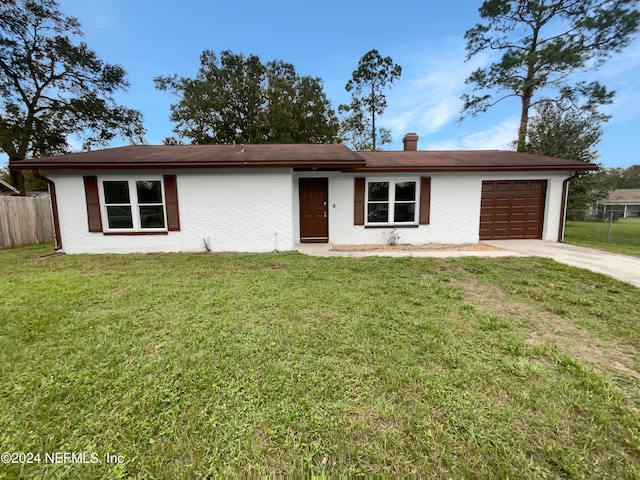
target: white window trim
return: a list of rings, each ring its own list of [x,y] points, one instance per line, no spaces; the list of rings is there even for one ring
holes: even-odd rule
[[[381,177],[379,178],[373,177],[365,179],[365,210],[364,214],[365,220],[365,226],[419,226],[420,191],[421,183],[419,178],[411,177],[402,178],[388,177]],[[389,182],[389,198],[387,202],[389,206],[388,214],[389,222],[369,222],[369,213],[368,209],[369,203],[369,183],[379,183],[382,182]],[[411,182],[415,183],[415,197],[413,202],[405,201],[395,202],[395,184],[404,182]],[[395,203],[412,203],[415,205],[414,212],[414,220],[407,222],[393,222],[395,211]],[[372,203],[385,203],[373,200]]]
[[[102,218],[103,227],[105,232],[147,232],[151,233],[158,232],[168,232],[167,221],[167,213],[165,193],[163,178],[156,175],[152,176],[141,175],[134,177],[98,177],[98,189]],[[131,205],[132,217],[133,228],[110,228],[108,219],[107,208],[104,193],[104,181],[108,182],[115,181],[127,181],[129,186],[130,203],[120,205]],[[164,228],[142,228],[140,216],[140,203],[138,202],[136,181],[156,181],[160,182],[162,199],[162,203],[148,204],[143,202],[142,206],[151,205],[162,205],[163,209],[164,224]],[[112,206],[117,204],[108,204]]]

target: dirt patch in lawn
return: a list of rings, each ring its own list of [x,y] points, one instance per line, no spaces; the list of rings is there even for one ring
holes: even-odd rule
[[[640,380],[640,372],[633,368],[635,352],[624,351],[619,344],[597,338],[592,335],[586,330],[575,324],[569,319],[549,311],[536,309],[533,305],[522,302],[506,301],[507,293],[499,287],[479,285],[475,282],[461,284],[467,298],[473,303],[474,307],[481,311],[496,313],[508,320],[513,324],[529,329],[528,335],[524,342],[526,346],[542,345],[549,342],[560,351],[587,363],[598,369],[603,367],[607,369],[622,372]],[[530,328],[533,323],[535,328]]]
[[[349,252],[372,251],[462,251],[498,251],[502,249],[481,243],[471,244],[443,244],[433,243],[431,244],[424,244],[416,245],[406,244],[386,245],[366,244],[355,245],[345,244],[347,245],[336,244],[332,245],[331,251]]]
[[[577,358],[596,366],[600,365],[605,367],[623,372],[639,380],[640,380],[640,373],[627,365],[633,362],[632,356],[623,352],[618,348],[612,344],[607,345],[602,342],[591,345],[587,343],[580,343],[585,338],[569,338],[563,335],[558,335],[548,332],[540,332],[532,331],[524,343],[527,345],[535,345],[550,342],[560,349]]]

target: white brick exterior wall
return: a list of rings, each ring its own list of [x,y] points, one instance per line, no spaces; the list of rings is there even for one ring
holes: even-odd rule
[[[400,243],[416,244],[435,243],[477,243],[479,239],[479,229],[482,182],[492,180],[548,180],[545,207],[545,219],[543,231],[543,240],[557,241],[560,218],[563,180],[569,177],[573,172],[497,173],[493,174],[471,173],[425,173],[412,175],[402,174],[351,174],[318,172],[311,174],[304,173],[299,176],[329,177],[329,242],[337,244],[386,244],[388,232],[394,227],[384,229],[353,226],[354,210],[354,177],[361,177],[383,179],[410,179],[418,181],[421,176],[431,176],[431,204],[429,225],[422,225],[417,228],[398,228],[397,232],[400,236]],[[297,191],[294,197],[294,205],[297,212]],[[296,240],[299,240],[298,229],[296,224]]]
[[[563,182],[572,172],[545,172],[483,174],[475,173],[385,174],[349,174],[338,172],[293,172],[289,169],[254,169],[250,170],[210,170],[132,171],[117,173],[107,171],[87,172],[68,171],[50,172],[50,178],[55,181],[63,249],[67,253],[108,253],[191,251],[205,251],[205,242],[212,251],[266,252],[292,250],[299,241],[298,177],[329,177],[329,242],[339,244],[386,244],[389,229],[368,228],[354,225],[354,177],[412,179],[419,181],[420,176],[431,176],[431,197],[430,224],[412,228],[399,228],[400,242],[412,244],[437,243],[476,243],[479,239],[480,198],[483,180],[548,180],[543,239],[556,242],[559,228]],[[177,183],[181,231],[160,235],[128,236],[88,232],[83,174],[96,175],[98,180],[161,179],[163,174],[177,174]],[[106,220],[103,213],[103,225],[106,229]]]
[[[88,232],[86,206],[82,173],[68,172],[55,172],[50,175],[56,186],[63,250],[67,253],[107,253],[190,251],[205,251],[205,239],[212,251],[266,252],[276,250],[291,250],[294,246],[292,223],[292,188],[291,171],[287,169],[263,169],[238,172],[219,170],[212,171],[192,170],[167,171],[162,173],[149,171],[134,171],[118,174],[107,172],[96,172],[84,173],[98,176],[98,180],[159,179],[162,174],[176,174],[181,229],[177,232],[170,232],[166,235],[131,236],[121,235],[114,236]],[[106,220],[103,214],[103,227],[106,228]]]

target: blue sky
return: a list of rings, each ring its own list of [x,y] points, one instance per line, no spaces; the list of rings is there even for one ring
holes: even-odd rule
[[[478,118],[467,118],[460,124],[461,95],[472,90],[464,81],[472,70],[490,63],[494,57],[484,52],[465,64],[464,32],[479,20],[478,9],[482,0],[416,0],[378,1],[325,0],[321,2],[232,0],[58,0],[64,13],[79,18],[87,42],[106,62],[122,64],[128,72],[129,91],[117,96],[120,103],[143,111],[149,144],[160,144],[163,138],[171,135],[173,126],[168,117],[172,96],[154,89],[154,76],[174,74],[193,76],[198,70],[200,53],[205,49],[217,51],[228,49],[237,53],[256,54],[264,61],[279,59],[292,63],[300,74],[323,78],[326,93],[335,107],[350,100],[344,88],[362,55],[374,47],[403,67],[402,79],[387,92],[388,107],[379,124],[391,129],[394,142],[386,149],[401,150],[403,133],[414,131],[420,135],[419,149],[508,149],[517,132],[519,105],[516,99],[508,100]],[[598,149],[601,163],[608,167],[626,167],[640,162],[637,140],[640,130],[640,90],[636,87],[640,72],[640,40],[636,42],[586,78],[597,79],[618,92],[614,103],[605,110],[612,115]]]

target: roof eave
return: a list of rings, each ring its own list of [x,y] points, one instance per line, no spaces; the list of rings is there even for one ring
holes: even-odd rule
[[[0,186],[0,190],[5,189],[6,192],[10,192],[15,194],[19,194],[20,192],[19,190],[12,185],[0,179]]]
[[[363,165],[363,162],[291,162],[260,162],[253,161],[249,162],[168,162],[141,163],[137,162],[96,162],[80,164],[76,162],[32,162],[12,165],[13,168],[24,170],[42,169],[47,170],[111,170],[124,169],[128,170],[137,169],[180,169],[193,169],[202,168],[206,169],[239,168],[243,169],[248,168],[318,168],[347,169]]]
[[[599,169],[596,165],[575,166],[561,165],[544,166],[540,165],[538,166],[443,166],[421,167],[371,167],[343,169],[343,172],[364,173],[382,173],[405,172],[488,172],[535,171],[587,171]]]

